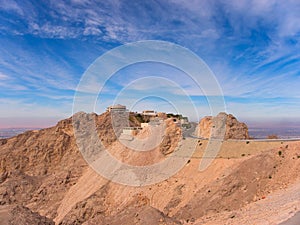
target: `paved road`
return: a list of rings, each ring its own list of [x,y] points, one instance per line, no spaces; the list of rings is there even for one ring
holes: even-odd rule
[[[294,216],[288,220],[284,222],[279,224],[280,225],[299,225],[300,223],[300,212],[299,212],[294,215],[296,216]]]
[[[196,126],[196,124],[192,123],[190,123],[191,127],[192,128],[186,129],[183,128],[183,137],[192,137],[194,132],[195,132]]]

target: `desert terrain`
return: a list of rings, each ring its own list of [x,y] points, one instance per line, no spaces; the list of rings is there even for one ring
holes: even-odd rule
[[[99,137],[115,158],[136,166],[146,165],[159,162],[169,157],[181,157],[186,161],[184,166],[174,175],[165,180],[155,184],[136,187],[117,183],[101,176],[87,164],[77,146],[71,118],[60,121],[56,126],[36,131],[29,131],[14,137],[0,140],[0,224],[117,224],[230,224],[279,224],[294,216],[300,209],[300,141],[290,141],[274,140],[262,141],[248,140],[245,124],[241,124],[233,117],[229,117],[226,133],[219,152],[208,168],[202,171],[198,169],[201,161],[205,159],[205,152],[211,140],[185,136],[172,119],[165,119],[166,132],[160,145],[149,152],[142,153],[132,152],[118,141],[113,132],[110,113],[98,114],[88,114],[95,122]],[[131,126],[140,126],[140,121],[133,117],[130,120]],[[147,134],[147,129],[134,135],[143,139]],[[179,150],[193,149],[191,158],[182,151],[177,154]],[[238,140],[233,139],[238,134]]]

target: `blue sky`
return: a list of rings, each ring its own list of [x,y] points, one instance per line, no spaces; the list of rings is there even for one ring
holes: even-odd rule
[[[22,1],[0,0],[0,127],[15,126],[46,126],[53,123],[59,118],[65,118],[72,114],[73,96],[84,72],[96,59],[107,51],[126,43],[144,40],[160,40],[172,42],[188,48],[202,58],[215,74],[225,96],[227,111],[242,119],[281,118],[298,118],[300,110],[300,43],[300,2],[296,0],[279,1],[265,0],[199,1],[195,0],[185,1],[181,0],[147,1],[101,1],[79,0],[58,1],[50,0]],[[97,111],[101,112],[109,101],[115,98],[117,92],[127,85],[130,74],[138,74],[142,76],[152,76],[162,72],[173,76],[175,81],[182,84],[187,81],[184,75],[173,67],[145,64],[128,67],[114,75],[106,88],[113,91],[107,96],[105,101],[98,103]],[[200,117],[210,113],[202,93],[186,84],[188,92],[199,110]],[[168,110],[173,108],[165,101],[154,97],[143,100],[145,107]],[[132,94],[140,88],[148,88],[137,84]],[[189,109],[184,107],[183,113],[188,114]],[[176,92],[169,93],[176,99]],[[160,86],[153,92],[157,95]],[[127,103],[125,97],[120,103]],[[139,108],[144,104],[139,103]]]

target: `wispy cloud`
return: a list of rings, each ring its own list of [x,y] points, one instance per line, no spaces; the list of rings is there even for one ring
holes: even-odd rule
[[[0,9],[10,11],[15,12],[21,15],[24,15],[24,13],[22,9],[16,1],[12,0],[1,0],[0,3]]]
[[[64,102],[64,104],[58,103],[54,101],[53,99],[52,104],[47,104],[50,102],[48,101],[43,104],[40,104],[40,102],[36,101],[33,102],[32,100],[24,97],[25,98],[10,98],[0,99],[0,117],[35,117],[33,116],[40,117],[62,117],[60,116],[66,117],[70,116],[72,112],[72,106],[71,102]]]
[[[106,51],[123,43],[148,39],[154,39],[171,41],[191,49],[209,65],[215,74],[226,97],[230,95],[229,104],[235,101],[230,98],[263,99],[267,103],[267,99],[282,98],[280,104],[285,108],[285,100],[299,97],[300,39],[300,2],[293,0],[282,1],[270,0],[237,0],[227,1],[193,0],[189,1],[179,0],[155,1],[94,1],[88,0],[54,1],[42,1],[0,0],[0,85],[3,93],[14,95],[32,95],[32,101],[41,98],[71,102],[71,98],[83,72],[95,59]],[[140,77],[161,75],[181,85],[191,96],[202,96],[201,90],[181,73],[169,69],[157,71],[152,67],[146,67],[135,70],[129,70],[121,76],[117,74],[104,92],[109,95],[117,93],[130,82]],[[143,91],[149,89],[150,84],[135,84],[132,91]],[[96,80],[91,80],[86,85],[87,90],[97,92],[94,88]],[[179,95],[175,88],[164,89],[175,96]],[[256,108],[270,108],[275,109],[271,105],[262,103]],[[158,92],[162,87],[158,86],[154,89]],[[202,85],[206,85],[204,76]],[[255,111],[259,115],[260,109]]]
[[[1,80],[5,80],[9,79],[9,76],[0,72],[0,82]]]

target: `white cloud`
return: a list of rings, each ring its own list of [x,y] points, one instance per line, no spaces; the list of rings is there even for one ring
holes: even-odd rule
[[[11,10],[21,15],[24,15],[24,13],[21,7],[13,0],[0,0],[0,9],[6,10],[10,11]]]
[[[83,34],[84,35],[98,35],[102,34],[102,31],[99,29],[95,27],[85,27]]]
[[[28,88],[26,86],[18,84],[6,83],[4,83],[0,82],[0,87],[3,89],[13,91],[21,91],[28,90]]]
[[[207,30],[202,31],[200,36],[201,38],[210,39],[218,39],[220,36],[218,32],[217,31],[217,30],[209,28],[210,29],[205,29]]]
[[[9,78],[9,76],[0,72],[0,81],[3,80],[8,80]]]
[[[161,3],[149,1],[149,5],[157,7],[152,11],[146,11],[143,2],[138,3],[134,9],[129,4],[133,2],[111,1],[99,3],[88,0],[81,1],[75,0],[68,2],[51,0],[48,9],[42,9],[35,5],[23,2],[18,5],[15,1],[0,1],[0,6],[2,10],[12,11],[18,15],[18,20],[28,24],[28,28],[20,26],[11,18],[6,18],[11,27],[4,27],[5,31],[11,30],[11,35],[31,34],[42,38],[79,39],[94,35],[92,42],[96,39],[106,42],[115,42],[124,43],[144,39],[163,39],[172,41],[185,46],[207,59],[214,71],[225,94],[232,96],[267,97],[292,97],[299,96],[298,85],[300,81],[295,75],[300,68],[296,65],[287,66],[283,63],[293,59],[299,59],[299,44],[290,47],[285,41],[291,40],[299,43],[300,21],[300,2],[296,0],[279,1],[271,0],[238,0],[228,1],[172,0]],[[0,74],[1,87],[13,90],[24,90],[31,87],[40,88],[44,95],[49,97],[53,95],[40,86],[51,87],[61,89],[75,89],[78,79],[74,66],[80,65],[80,53],[77,58],[67,55],[58,55],[48,46],[41,46],[41,51],[35,53],[23,43],[15,44],[0,49],[0,64],[6,69],[4,74]],[[199,95],[198,89],[191,85],[185,84],[183,78],[181,81],[190,95]],[[131,87],[136,91],[148,89],[156,84],[140,84]],[[86,84],[86,89],[90,91],[100,91],[95,88],[95,79]],[[275,66],[268,66],[268,62],[279,67],[285,66],[285,72],[274,71]],[[266,39],[264,44],[251,35],[258,34],[258,38]],[[176,89],[169,88],[169,92],[178,95]],[[44,14],[49,17],[45,22],[40,19]],[[60,99],[60,94],[52,97]],[[244,51],[240,50],[243,46],[247,46]],[[205,86],[205,76],[202,82]],[[126,80],[122,76],[123,84]],[[259,37],[262,32],[265,36]],[[74,59],[71,63],[68,58]],[[156,89],[163,88],[158,85]]]
[[[70,116],[72,111],[72,106],[71,102],[67,104],[66,103],[60,106],[61,107],[44,106],[39,104],[33,103],[29,103],[24,99],[17,99],[19,100],[6,98],[7,99],[0,99],[0,117],[34,117],[62,117],[60,116],[66,117]]]
[[[77,83],[72,73],[73,67],[65,58],[65,57],[57,53],[50,49],[44,48],[34,52],[25,45],[19,46],[16,42],[8,40],[2,43],[8,47],[6,48],[0,48],[0,63],[5,69],[6,73],[10,72],[10,83],[6,82],[2,86],[7,85],[5,86],[10,87],[13,89],[22,86],[26,89],[26,87],[31,87],[41,88],[45,86],[53,88],[74,90]]]

